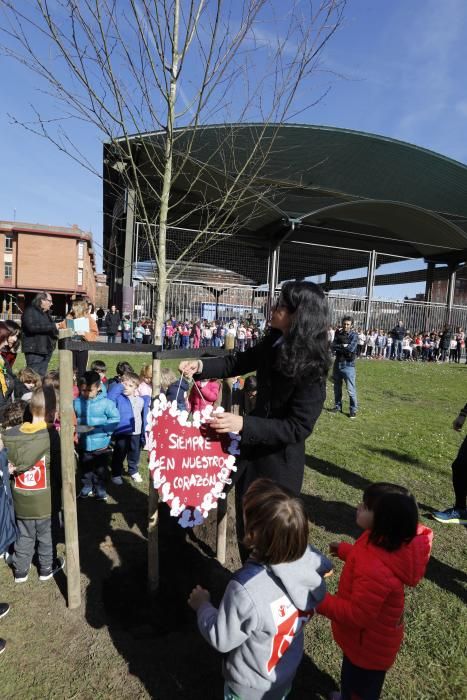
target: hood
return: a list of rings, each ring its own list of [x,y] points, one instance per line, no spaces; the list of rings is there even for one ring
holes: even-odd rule
[[[414,587],[424,576],[430,556],[433,537],[433,531],[429,528],[419,524],[416,535],[409,544],[403,546],[398,550],[394,552],[389,552],[381,548],[370,545],[374,554],[392,571],[395,576],[401,580],[404,585]]]
[[[322,601],[326,593],[326,587],[323,577],[325,573],[332,571],[333,565],[320,551],[309,545],[305,553],[299,560],[282,564],[271,565],[269,569],[280,581],[296,608],[303,611],[313,609]]]

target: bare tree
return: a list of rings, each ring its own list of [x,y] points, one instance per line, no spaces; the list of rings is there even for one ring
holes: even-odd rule
[[[231,235],[260,213],[268,186],[264,176],[269,154],[277,147],[275,136],[280,125],[297,118],[323,96],[310,81],[321,70],[321,52],[342,21],[346,0],[292,0],[286,3],[265,0],[33,0],[20,6],[13,0],[2,0],[2,52],[22,63],[41,79],[40,85],[51,97],[51,115],[33,108],[33,120],[19,124],[49,140],[94,173],[95,169],[67,128],[72,119],[91,125],[111,150],[115,162],[122,163],[119,180],[122,192],[132,192],[132,206],[146,233],[157,280],[155,319],[155,342],[160,344],[168,280],[172,274],[218,240],[215,234]],[[167,263],[167,233],[196,220],[196,231],[189,244]],[[207,124],[232,124],[206,153],[200,138]],[[236,149],[236,124],[252,123],[249,152]],[[159,391],[160,366],[154,363],[153,392]],[[182,190],[173,184],[184,182]]]

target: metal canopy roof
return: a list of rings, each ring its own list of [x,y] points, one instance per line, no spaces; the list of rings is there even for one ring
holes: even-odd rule
[[[264,282],[264,262],[271,247],[281,243],[288,249],[293,244],[286,239],[304,243],[316,243],[366,251],[374,250],[403,257],[419,257],[440,262],[464,262],[467,258],[467,166],[430,151],[402,142],[375,135],[329,127],[298,125],[229,124],[177,131],[174,162],[172,225],[184,215],[183,226],[197,230],[202,225],[206,201],[215,207],[220,190],[228,185],[244,168],[246,173],[257,165],[257,161],[247,162],[253,147],[261,137],[262,152],[268,156],[257,170],[253,185],[246,190],[245,203],[234,211],[238,229],[233,238],[219,244],[225,259],[224,266],[260,282]],[[138,152],[139,168],[150,186],[160,190],[158,167],[164,147],[164,134],[158,132],[134,136],[130,141],[131,148]],[[104,244],[108,243],[115,194],[116,174],[106,165],[104,172]],[[281,279],[294,277],[293,256],[285,256],[281,262]],[[251,252],[249,263],[236,266],[234,251],[246,245]],[[310,251],[310,275],[322,272]],[[340,257],[336,257],[335,271],[352,267]],[[209,251],[200,253],[199,262],[212,262]],[[104,146],[105,163],[111,159],[111,143]],[[301,246],[299,256],[307,255],[305,247]],[[195,177],[203,167],[203,179]]]

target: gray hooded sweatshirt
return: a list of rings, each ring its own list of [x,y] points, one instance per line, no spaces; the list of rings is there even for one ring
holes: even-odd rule
[[[267,566],[248,560],[242,568],[235,573],[226,590],[218,610],[209,603],[204,603],[197,611],[198,625],[201,633],[208,643],[221,653],[227,653],[223,667],[223,674],[227,684],[242,700],[275,700],[281,698],[290,687],[303,654],[303,627],[310,619],[316,606],[324,599],[326,588],[323,575],[332,570],[332,563],[317,550],[309,546],[304,555],[295,562]]]

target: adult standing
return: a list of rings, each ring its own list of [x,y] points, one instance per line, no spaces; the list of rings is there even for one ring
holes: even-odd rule
[[[391,335],[393,339],[392,348],[392,352],[391,359],[400,360],[402,359],[402,341],[406,334],[406,330],[401,319],[399,319],[397,324],[391,331]]]
[[[349,415],[352,419],[356,417],[358,405],[357,400],[355,359],[357,351],[358,341],[358,333],[352,328],[353,320],[349,315],[342,318],[342,326],[336,330],[335,336],[332,345],[332,349],[335,353],[335,360],[333,370],[333,378],[335,405],[333,411],[334,413],[342,412],[342,382],[345,382],[349,397],[350,407],[350,411]]]
[[[75,329],[73,339],[89,342],[95,342],[98,337],[98,330],[97,323],[90,311],[88,302],[85,300],[74,300],[71,311],[68,315],[66,319],[75,320],[83,319],[83,329]],[[78,379],[82,377],[86,371],[89,353],[87,349],[84,350],[72,350],[73,360],[73,366],[76,371]],[[66,320],[59,326],[66,327]]]
[[[50,293],[44,292],[39,292],[34,298],[31,304],[25,310],[22,317],[22,328],[23,334],[22,347],[26,360],[26,365],[37,372],[40,376],[44,376],[47,372],[49,362],[54,349],[58,335],[58,330],[57,325],[53,320],[50,312],[53,302]]]
[[[434,519],[442,523],[467,525],[467,435],[463,441],[456,458],[452,464],[452,480],[455,497],[455,502],[453,507],[443,511],[437,511],[432,514]],[[467,403],[460,412],[453,423],[454,430],[461,431],[467,416]]]
[[[445,362],[448,360],[450,352],[450,345],[452,337],[452,332],[450,326],[446,323],[442,332],[439,337],[440,341],[441,361]]]
[[[219,358],[206,358],[201,361],[185,361],[180,364],[180,372],[196,379],[239,376],[256,371],[258,388],[256,406],[250,415],[240,416],[225,412],[217,415],[210,423],[217,433],[237,432],[241,434],[240,453],[236,482],[237,535],[240,543],[243,537],[242,498],[249,485],[257,478],[268,477],[299,495],[303,481],[305,458],[305,441],[311,433],[323,407],[326,389],[325,379],[330,365],[330,358],[327,331],[329,323],[327,300],[320,287],[310,282],[288,282],[283,285],[280,297],[272,312],[271,331],[258,345],[241,353],[235,353]]]
[[[97,309],[96,314],[97,325],[99,330],[99,332],[104,324],[104,319],[106,315],[104,310],[101,306]]]
[[[120,312],[117,310],[115,305],[112,305],[105,318],[105,323],[108,343],[116,343],[116,337],[121,325],[121,319]]]

